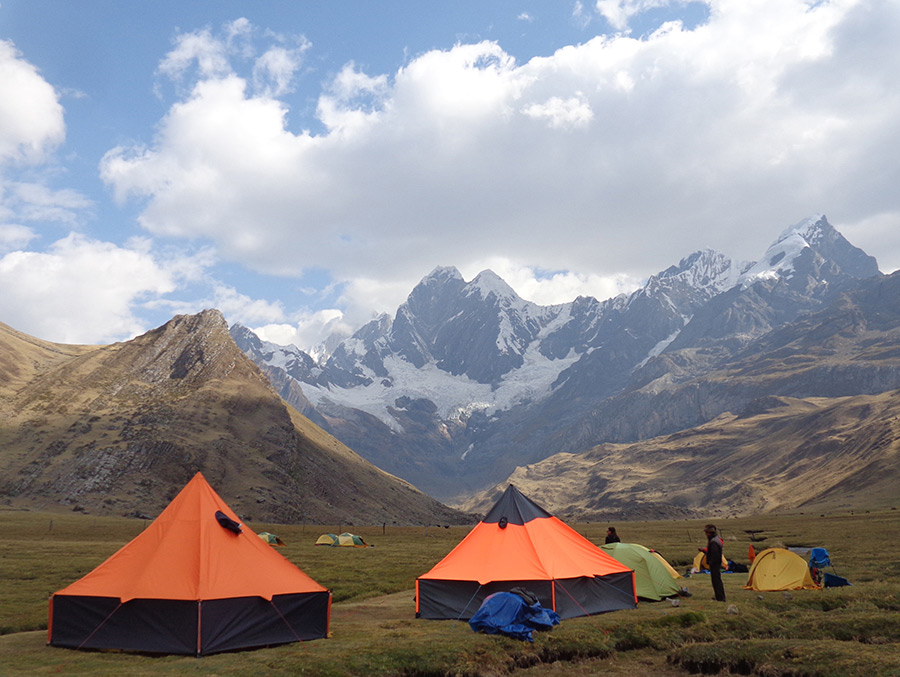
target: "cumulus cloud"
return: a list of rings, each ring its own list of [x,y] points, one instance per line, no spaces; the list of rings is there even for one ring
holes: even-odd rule
[[[94,241],[75,233],[53,243],[47,252],[13,251],[0,258],[0,287],[5,291],[0,297],[0,315],[6,323],[21,331],[46,340],[67,343],[104,343],[140,333],[145,328],[133,313],[134,306],[143,296],[167,293],[175,289],[171,275],[159,266],[146,251],[119,247],[110,243]]]
[[[65,132],[63,109],[53,88],[40,74],[34,66],[25,60],[12,42],[0,40],[0,165],[6,162],[35,162],[43,160],[49,152],[64,140]]]
[[[637,40],[626,33],[597,37],[521,64],[492,41],[421,53],[393,73],[368,73],[349,63],[324,86],[317,107],[322,132],[292,131],[286,122],[291,105],[276,92],[287,92],[294,63],[287,59],[264,92],[230,60],[228,36],[204,31],[184,35],[159,69],[181,75],[198,63],[186,94],[172,105],[151,145],[113,148],[103,160],[102,176],[122,200],[134,195],[144,202],[139,223],[150,233],[212,242],[224,257],[265,273],[298,275],[312,267],[327,270],[347,291],[345,299],[373,309],[395,288],[387,308],[395,308],[414,283],[438,263],[466,269],[493,256],[517,262],[523,271],[560,270],[557,290],[584,288],[588,281],[630,281],[656,272],[694,250],[711,246],[742,259],[758,257],[783,226],[820,211],[866,246],[870,224],[900,220],[898,149],[900,142],[900,95],[894,83],[900,60],[893,40],[900,30],[900,6],[890,2],[767,0],[752,3],[709,0],[709,21],[690,30],[674,21]],[[668,3],[654,0],[598,1],[593,9],[622,28],[637,14]],[[900,266],[900,247],[894,238],[880,247],[879,257],[888,269]],[[536,276],[534,293],[549,301],[553,278]]]
[[[93,206],[93,202],[78,191],[71,189],[54,189],[39,183],[10,181],[5,184],[6,190],[0,196],[0,203],[9,211],[16,214],[17,218],[30,222],[55,223],[69,226],[74,225],[82,218],[81,214]]]
[[[32,229],[22,225],[16,224],[4,224],[0,223],[0,253],[2,253],[15,249],[24,247],[38,235]]]
[[[278,323],[251,327],[260,339],[280,345],[295,345],[311,354],[317,355],[331,350],[336,346],[328,343],[330,337],[333,341],[350,335],[360,326],[348,324],[341,310],[333,308],[297,313],[292,323]]]
[[[640,286],[641,279],[623,274],[606,276],[565,271],[544,271],[500,257],[494,257],[478,261],[460,270],[465,280],[472,280],[481,270],[489,269],[496,273],[515,290],[522,298],[541,305],[552,305],[572,300],[579,296],[591,296],[600,300],[632,292]]]

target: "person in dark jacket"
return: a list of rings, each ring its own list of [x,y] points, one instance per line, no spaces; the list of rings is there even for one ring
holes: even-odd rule
[[[718,534],[716,526],[708,523],[704,528],[704,532],[708,539],[707,546],[698,549],[705,553],[708,567],[710,572],[711,581],[716,601],[725,602],[726,598],[722,579],[721,566],[723,555],[724,541]]]
[[[615,527],[609,526],[607,532],[605,539],[606,544],[622,542],[616,531]]]

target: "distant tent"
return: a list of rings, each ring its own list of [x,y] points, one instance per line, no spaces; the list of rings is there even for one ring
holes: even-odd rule
[[[710,569],[705,552],[698,552],[694,559],[691,571],[695,573],[704,572],[708,572]],[[721,570],[728,570],[728,563],[723,554],[721,564]]]
[[[269,532],[260,532],[258,535],[263,541],[273,546],[283,546],[286,544],[277,536]]]
[[[521,587],[535,594],[543,608],[554,610],[562,619],[636,607],[633,571],[599,549],[592,543],[523,495],[511,484],[490,511],[448,555],[416,580],[416,616],[429,619],[470,619],[489,594]]]
[[[361,548],[370,547],[362,538],[357,535],[346,532],[339,535],[331,534],[321,534],[314,545],[325,545],[333,547],[354,547]]]
[[[759,591],[776,591],[806,589],[821,589],[820,585],[813,580],[808,562],[798,554],[782,548],[769,548],[758,553],[755,558],[749,572],[748,581],[744,588]]]
[[[669,571],[650,549],[638,544],[618,542],[598,546],[605,552],[630,569],[634,570],[635,576],[635,588],[637,597],[654,601],[659,601],[664,598],[678,595],[680,588]]]
[[[49,607],[48,644],[82,649],[115,649],[155,653],[198,655],[327,637],[332,594],[248,530],[244,531],[237,517],[198,472],[162,513],[137,536],[87,575],[52,595]]]

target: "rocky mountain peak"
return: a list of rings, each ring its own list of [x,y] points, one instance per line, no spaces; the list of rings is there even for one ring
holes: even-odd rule
[[[190,383],[210,378],[219,378],[228,373],[234,364],[233,356],[238,352],[229,332],[228,324],[219,310],[209,309],[194,315],[179,315],[160,327],[150,331],[123,345],[120,358],[115,361],[120,362],[122,358],[130,360],[129,371],[141,379],[153,383],[169,380]]]
[[[682,259],[676,266],[672,266],[656,276],[661,280],[675,280],[699,290],[708,289],[716,293],[727,290],[737,284],[741,271],[750,264],[736,262],[724,254],[713,249],[706,249],[697,251]]]
[[[476,293],[486,300],[492,297],[499,301],[516,302],[521,302],[522,300],[514,290],[504,280],[491,270],[487,269],[479,273],[466,287],[466,295],[470,296]]]
[[[457,268],[453,266],[437,266],[427,275],[421,280],[420,285],[431,286],[437,284],[443,284],[455,280],[463,280],[463,277]]]
[[[879,275],[876,259],[848,242],[827,220],[826,215],[815,215],[785,229],[768,249],[762,259],[743,274],[740,281],[745,288],[761,280],[776,280],[782,278],[791,278],[795,273],[810,274],[829,282],[829,278],[839,275],[860,279]],[[829,270],[820,272],[824,263]]]
[[[796,236],[800,237],[811,246],[816,246],[835,231],[827,219],[824,214],[816,214],[788,227],[784,230],[776,241],[776,243],[789,238]]]

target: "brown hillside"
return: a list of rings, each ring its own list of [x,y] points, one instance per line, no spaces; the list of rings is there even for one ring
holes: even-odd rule
[[[237,348],[219,311],[208,310],[194,316],[178,316],[163,326],[127,342],[104,346],[64,346],[43,342],[0,325],[0,499],[10,504],[51,509],[58,506],[101,514],[157,514],[198,469],[244,519],[291,522],[362,524],[388,523],[415,524],[460,522],[466,519],[397,478],[380,471],[286,405],[253,363]]]
[[[64,345],[43,341],[19,332],[0,322],[0,413],[10,394],[41,372],[72,357],[94,349],[92,346]]]
[[[897,481],[900,469],[900,390],[887,393],[843,398],[792,399],[771,397],[756,402],[742,415],[725,414],[700,427],[632,444],[603,444],[583,454],[558,454],[541,462],[517,469],[505,482],[458,506],[479,513],[490,507],[509,482],[551,511],[584,519],[647,519],[676,517],[737,516],[777,511],[890,508],[898,505]]]

